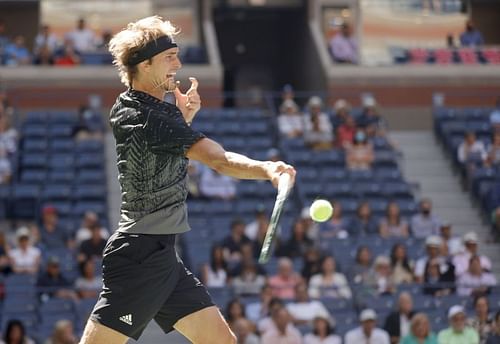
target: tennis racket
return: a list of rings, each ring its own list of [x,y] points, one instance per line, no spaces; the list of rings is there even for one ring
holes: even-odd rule
[[[276,233],[279,221],[284,205],[292,187],[291,182],[291,177],[289,173],[285,173],[280,176],[278,187],[278,191],[276,200],[273,209],[271,217],[269,224],[260,254],[258,262],[261,264],[267,263],[271,255],[271,249]]]

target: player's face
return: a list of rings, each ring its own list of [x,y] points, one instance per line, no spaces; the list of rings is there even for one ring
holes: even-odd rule
[[[153,86],[156,88],[160,88],[166,92],[172,92],[176,88],[176,84],[175,77],[176,73],[182,66],[178,56],[179,50],[178,48],[171,48],[153,57],[152,60],[149,72]]]

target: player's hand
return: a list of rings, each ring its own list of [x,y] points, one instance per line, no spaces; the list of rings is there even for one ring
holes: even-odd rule
[[[269,162],[269,164],[268,173],[271,181],[274,187],[278,187],[279,180],[282,174],[287,173],[291,176],[291,182],[290,186],[291,188],[294,184],[295,180],[296,172],[293,166],[287,164],[281,161],[277,161],[279,162]]]
[[[177,82],[177,86],[174,91],[174,93],[176,100],[176,104],[182,113],[184,118],[188,122],[192,122],[196,113],[200,110],[201,104],[201,99],[199,95],[197,90],[198,86],[198,82],[196,78],[190,76],[189,80],[191,81],[191,86],[188,91],[184,95],[181,91],[179,87],[179,82]]]

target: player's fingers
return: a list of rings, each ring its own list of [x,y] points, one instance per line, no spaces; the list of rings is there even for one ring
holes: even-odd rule
[[[175,87],[173,94],[174,92],[174,96],[178,99],[181,99],[178,97],[184,96],[184,93],[183,95],[180,89],[180,83],[178,80],[176,83],[176,89]]]
[[[198,87],[199,84],[197,79],[193,77],[189,77],[190,82],[191,80],[191,85],[190,90],[194,90],[196,91]]]

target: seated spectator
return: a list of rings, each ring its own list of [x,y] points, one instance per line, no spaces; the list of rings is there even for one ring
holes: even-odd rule
[[[365,235],[371,235],[378,234],[378,222],[372,214],[371,208],[369,202],[360,202],[357,209],[355,217],[352,219],[350,227],[350,236]]]
[[[330,42],[330,48],[333,59],[336,63],[358,64],[358,45],[357,40],[353,37],[351,27],[348,23],[342,24],[340,32],[336,34]]]
[[[428,198],[420,200],[420,212],[414,215],[411,219],[411,230],[414,237],[423,239],[431,235],[439,235],[439,230],[441,222],[437,216],[432,213],[432,201]]]
[[[55,64],[55,56],[52,51],[51,52],[47,46],[42,46],[35,54],[33,58],[33,64],[36,65],[43,65],[47,66],[49,65],[51,66]]]
[[[313,221],[310,215],[310,207],[308,206],[304,206],[301,211],[300,218],[302,221],[306,229],[306,233],[307,237],[316,242],[319,240],[319,234],[320,228],[319,223]]]
[[[406,292],[404,292],[399,295],[398,302],[398,307],[397,311],[390,313],[385,320],[384,330],[389,334],[390,338],[391,344],[399,344],[401,339],[407,336],[410,332],[410,324],[415,313],[413,310],[413,300],[410,294]]]
[[[423,313],[417,313],[412,317],[410,325],[409,334],[402,338],[401,344],[438,344],[437,338],[435,334],[431,331],[431,327],[427,315]]]
[[[40,275],[37,281],[37,287],[40,291],[40,296],[42,301],[46,301],[50,298],[57,298],[78,300],[77,294],[72,289],[72,284],[61,274],[59,260],[57,257],[50,257],[47,263],[45,272]]]
[[[246,314],[249,320],[255,323],[257,323],[264,318],[270,314],[270,303],[273,297],[273,291],[271,287],[266,283],[260,290],[259,298],[259,302],[253,302],[248,304],[246,308]]]
[[[438,344],[456,344],[460,343],[475,344],[479,344],[479,336],[476,330],[466,325],[466,315],[465,311],[463,307],[458,305],[450,307],[448,314],[448,319],[451,326],[439,332],[438,337]]]
[[[379,255],[375,260],[373,268],[370,272],[365,283],[367,286],[371,288],[374,294],[382,295],[391,294],[395,292],[395,282],[394,284],[389,257]]]
[[[293,100],[289,99],[284,101],[280,108],[280,114],[278,118],[278,127],[281,134],[285,137],[290,138],[301,137],[304,131],[304,121],[302,117],[299,113],[299,109]]]
[[[331,316],[326,308],[322,302],[318,300],[312,300],[309,298],[307,286],[305,283],[299,283],[295,288],[295,300],[287,304],[287,309],[292,317],[294,323],[298,325],[303,324],[307,324],[312,325],[312,322],[315,317],[320,316],[328,318],[331,318]]]
[[[343,217],[341,204],[337,202],[332,202],[333,209],[333,213],[331,218],[326,222],[325,222],[320,225],[320,231],[319,235],[320,239],[336,238],[343,239],[347,238],[349,234],[350,223],[348,218]]]
[[[313,149],[328,149],[332,147],[333,137],[333,130],[328,115],[321,111],[323,103],[320,97],[314,96],[309,99],[308,106],[308,113],[305,114],[304,119],[304,140],[309,147]]]
[[[267,273],[263,266],[259,264],[255,264],[256,262],[256,254],[255,250],[256,250],[255,242],[248,242],[241,245],[240,250],[240,260],[236,263],[235,263],[230,271],[230,277],[235,277],[240,276],[245,268],[250,265],[255,265],[257,275],[267,276]],[[258,255],[260,254],[260,249]]]
[[[80,61],[79,52],[75,50],[74,46],[72,41],[65,39],[64,43],[60,53],[56,54],[55,61],[54,59],[54,64],[58,66],[72,66],[79,65]]]
[[[404,283],[412,283],[414,279],[413,272],[413,266],[412,262],[408,259],[406,247],[403,243],[398,243],[393,245],[391,252],[391,266],[393,273],[392,275],[394,283],[397,285]]]
[[[101,227],[98,223],[91,226],[92,235],[90,239],[84,240],[81,244],[79,250],[78,261],[82,262],[89,259],[102,259],[104,249],[106,245],[106,240],[102,238],[101,233]]]
[[[204,284],[208,287],[219,287],[221,288],[226,286],[227,279],[228,275],[228,270],[227,263],[224,256],[224,248],[219,245],[213,245],[211,251],[210,260],[210,264],[205,264],[202,269],[202,280]]]
[[[439,236],[431,236],[426,239],[425,243],[426,249],[426,255],[418,259],[415,265],[414,273],[415,273],[416,282],[420,283],[424,282],[424,277],[426,270],[428,262],[432,260],[436,260],[439,265],[439,272],[443,275],[442,278],[448,281],[454,281],[455,271],[454,265],[447,261],[447,258],[441,254],[442,252],[443,242]]]
[[[18,133],[16,129],[11,126],[11,122],[4,105],[0,101],[0,147],[4,147],[2,148],[5,149],[8,156],[16,153],[18,146]]]
[[[345,99],[338,99],[334,104],[334,106],[333,111],[334,109],[333,126],[336,128],[345,123],[346,119],[350,116],[351,106]]]
[[[500,131],[499,131],[492,133],[492,144],[488,147],[487,154],[487,165],[496,167],[500,166]]]
[[[326,256],[322,259],[321,268],[321,273],[312,276],[309,282],[309,295],[314,298],[328,297],[350,299],[352,295],[350,288],[345,275],[336,271],[336,262],[332,256]]]
[[[309,247],[306,251],[303,258],[303,265],[301,273],[302,277],[308,282],[312,276],[316,274],[321,273],[321,265],[322,261],[321,254],[320,250],[316,247]]]
[[[474,299],[474,303],[475,315],[467,319],[466,324],[471,327],[477,331],[480,337],[480,343],[485,343],[490,334],[494,332],[494,320],[492,316],[490,316],[488,299],[484,296],[479,296]]]
[[[306,236],[306,229],[302,220],[298,219],[293,225],[293,230],[289,239],[285,242],[277,247],[276,252],[276,256],[284,256],[292,258],[299,258],[303,256],[309,247],[313,246],[313,241]]]
[[[424,284],[423,289],[423,293],[427,295],[431,295],[437,297],[451,294],[454,290],[453,286],[450,284],[454,282],[454,275],[447,274],[442,272],[442,267],[443,263],[437,258],[433,258],[426,262],[425,271],[423,282]]]
[[[284,299],[293,299],[296,297],[295,292],[295,288],[298,284],[302,282],[302,278],[297,273],[293,271],[293,263],[289,258],[283,257],[278,259],[278,269],[277,274],[270,277],[268,283],[273,291],[273,296]]]
[[[79,107],[78,114],[78,122],[75,126],[72,135],[77,141],[94,140],[102,141],[104,137],[105,129],[105,125],[103,121],[103,116],[99,109],[93,108],[87,105],[83,105]]]
[[[260,203],[261,204],[257,204],[255,211],[255,217],[253,221],[249,223],[245,226],[245,234],[249,239],[254,240],[256,239],[259,232],[266,232],[269,224],[269,218],[267,214],[266,207],[265,205]]]
[[[304,344],[341,344],[342,340],[340,336],[334,334],[334,328],[332,325],[333,321],[326,317],[319,316],[313,319],[313,332],[305,335],[304,338]]]
[[[205,168],[202,173],[200,183],[200,190],[202,195],[209,198],[213,198],[225,200],[229,200],[233,199],[236,195],[236,189],[235,180],[228,176],[220,174],[209,168]]]
[[[361,115],[357,120],[357,125],[363,128],[371,127],[375,129],[375,133],[378,135],[384,135],[385,127],[385,122],[379,114],[377,108],[377,104],[376,100],[371,94],[362,98],[362,107],[363,107]]]
[[[368,280],[370,274],[372,263],[372,254],[368,246],[360,246],[356,253],[355,262],[354,266],[350,269],[351,275],[351,279],[354,283],[359,284],[361,283],[366,284]]]
[[[5,232],[1,231],[0,232],[0,273],[7,274],[8,274],[12,271],[11,266],[11,265],[8,254],[10,252],[10,248],[8,243],[7,242]]]
[[[6,45],[4,52],[6,60],[5,64],[9,66],[13,66],[28,65],[31,61],[31,57],[29,52],[25,44],[25,39],[23,35],[19,35],[14,38],[13,43]]]
[[[263,334],[261,340],[261,344],[274,344],[278,343],[295,344],[302,344],[302,338],[301,334],[291,323],[291,317],[286,308],[281,307],[274,310],[271,316],[274,326]]]
[[[86,28],[86,23],[84,18],[80,18],[77,23],[77,27],[72,31],[67,33],[65,39],[72,41],[76,50],[81,53],[84,52],[90,52],[95,51],[96,47],[96,38],[94,32],[90,29]]]
[[[253,260],[243,260],[239,275],[238,275],[232,279],[231,283],[233,287],[234,291],[237,295],[257,295],[266,282],[266,278],[264,274],[259,273],[257,266]]]
[[[370,309],[364,309],[360,314],[359,321],[360,319],[361,326],[347,332],[344,340],[344,344],[359,344],[363,343],[378,344],[390,344],[390,341],[388,333],[380,328],[376,328],[376,323],[377,315],[374,310]]]
[[[492,264],[489,258],[484,255],[480,255],[478,252],[478,237],[476,232],[469,232],[464,235],[463,239],[465,250],[460,254],[456,255],[453,259],[453,263],[455,266],[455,272],[457,276],[460,276],[468,270],[471,256],[477,256],[479,257],[482,270],[491,271]]]
[[[101,34],[101,36],[96,44],[96,50],[101,52],[108,53],[109,43],[113,36],[113,34],[112,30],[108,29],[104,29]]]
[[[10,159],[8,157],[6,149],[4,149],[4,147],[0,145],[0,185],[4,184],[8,184],[11,182],[12,176],[12,168]]]
[[[487,153],[482,141],[476,139],[476,136],[474,132],[467,132],[465,135],[464,141],[459,145],[458,150],[458,160],[460,163],[469,165],[470,164],[482,163],[486,161],[487,157]]]
[[[495,108],[490,115],[490,121],[493,131],[494,132],[495,132],[499,131],[500,127],[500,97],[498,97],[496,101],[496,106]]]
[[[243,344],[259,344],[260,341],[257,335],[253,333],[254,325],[248,320],[244,318],[240,318],[233,322],[232,329],[237,338],[237,342]]]
[[[373,147],[368,141],[365,132],[362,130],[358,130],[355,135],[354,140],[354,144],[346,146],[346,157],[347,167],[351,170],[370,170],[375,157]]]
[[[106,240],[109,238],[109,234],[108,230],[100,225],[99,217],[96,213],[91,211],[87,211],[84,215],[81,227],[76,233],[76,243],[79,244],[84,241],[90,239],[92,236],[92,228],[98,226],[100,229],[100,234],[101,238]]]
[[[68,320],[58,320],[54,326],[54,330],[52,336],[44,344],[77,344],[78,340],[74,332],[74,328],[72,322]]]
[[[352,116],[346,116],[344,123],[337,127],[336,134],[336,145],[339,147],[344,148],[350,145],[354,142],[354,137],[357,130],[355,122]]]
[[[299,108],[296,102],[295,103],[294,92],[293,87],[289,84],[284,85],[281,95],[282,101],[282,102],[279,109],[280,113],[284,113],[284,103],[291,100],[297,109]]]
[[[398,204],[394,202],[390,202],[387,207],[386,212],[386,216],[381,219],[379,226],[379,233],[383,238],[396,237],[409,237],[409,226],[406,220],[401,217],[400,210]]]
[[[500,343],[500,311],[497,311],[495,315],[495,322],[492,331],[488,337],[485,344],[496,344]]]
[[[482,35],[480,31],[479,30],[475,28],[473,21],[469,19],[466,23],[465,31],[460,35],[460,40],[461,46],[466,47],[476,47],[481,46],[484,44],[484,40]]]
[[[0,344],[36,344],[33,340],[27,336],[25,328],[22,322],[18,320],[13,319],[8,321],[6,325],[4,334],[1,341],[0,339]]]
[[[224,249],[224,255],[225,259],[229,262],[239,262],[241,259],[241,246],[247,243],[251,243],[250,239],[244,234],[245,230],[245,223],[240,219],[235,219],[231,224],[231,231],[230,235],[225,238],[222,242],[222,246]]]
[[[19,274],[30,274],[34,275],[37,274],[40,266],[41,256],[41,252],[39,248],[33,246],[30,240],[31,235],[29,229],[25,227],[21,227],[16,231],[16,235],[18,246],[10,251],[8,255],[12,265],[13,272]]]
[[[49,250],[52,249],[65,248],[65,247],[69,248],[73,247],[73,242],[68,235],[65,230],[59,227],[58,222],[58,214],[56,208],[52,206],[48,205],[42,209],[42,222],[40,228],[40,242],[44,248]]]
[[[450,256],[454,256],[460,253],[463,249],[462,240],[458,237],[452,235],[452,226],[450,222],[443,222],[440,227],[440,233],[442,241],[447,245],[447,250]]]
[[[90,260],[86,260],[80,264],[80,276],[76,279],[74,287],[78,294],[81,299],[97,299],[102,287],[102,277],[95,275],[95,265],[94,261]]]
[[[42,49],[45,49],[52,54],[55,52],[58,47],[59,43],[57,37],[52,33],[49,25],[45,24],[40,27],[40,30],[35,38],[34,43],[34,47],[33,52],[38,55]]]
[[[246,319],[245,316],[245,307],[243,303],[238,299],[233,299],[229,301],[230,302],[226,305],[225,312],[225,318],[229,326],[232,328],[235,322],[239,319]]]
[[[477,256],[471,256],[468,271],[462,274],[459,278],[457,282],[458,288],[457,293],[462,296],[471,296],[476,297],[488,294],[491,287],[497,284],[496,278],[492,273],[483,271],[481,264],[480,258]]]

